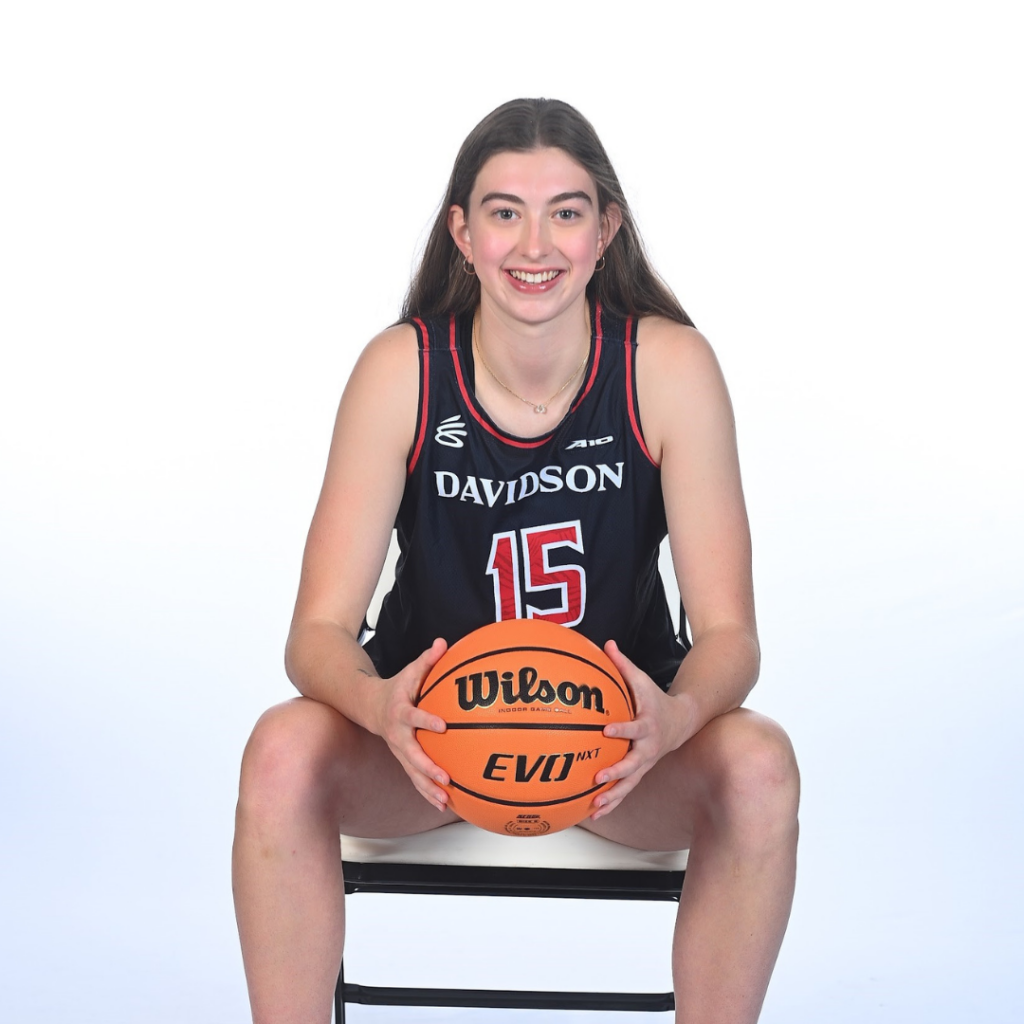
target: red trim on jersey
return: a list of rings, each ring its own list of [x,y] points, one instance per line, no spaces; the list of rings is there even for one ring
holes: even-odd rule
[[[590,376],[582,393],[570,409],[570,413],[576,411],[589,392],[596,378],[600,363],[602,343],[602,310],[599,302],[595,302],[594,325],[594,349],[591,372]]]
[[[413,452],[409,461],[406,474],[411,475],[419,458],[425,438],[429,409],[429,337],[425,323],[420,318],[414,318],[414,322],[420,334],[420,347],[422,355],[420,382],[420,420]]]
[[[467,389],[456,344],[456,319],[453,314],[450,319],[450,351],[454,366],[458,384],[465,403],[471,414],[481,427],[498,439],[507,444],[521,448],[537,448],[548,442],[553,431],[540,438],[529,440],[519,440],[511,438],[500,432],[484,419],[479,412]]]
[[[647,447],[640,428],[633,380],[635,347],[632,343],[633,325],[633,318],[629,317],[626,322],[625,339],[625,381],[628,412],[633,432],[644,454],[653,466],[657,466]]]

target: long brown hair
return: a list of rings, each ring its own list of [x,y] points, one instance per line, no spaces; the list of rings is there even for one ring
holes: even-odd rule
[[[686,325],[694,325],[674,295],[652,268],[613,167],[593,127],[575,108],[559,100],[542,99],[515,99],[495,109],[474,128],[459,150],[444,198],[403,305],[402,318],[467,313],[479,304],[479,280],[462,270],[462,256],[448,229],[448,211],[453,204],[468,211],[470,195],[479,172],[488,159],[501,152],[524,152],[547,147],[561,149],[586,169],[596,183],[600,213],[617,203],[622,215],[621,227],[604,254],[606,262],[603,270],[594,274],[587,286],[587,295],[618,316],[660,315]]]

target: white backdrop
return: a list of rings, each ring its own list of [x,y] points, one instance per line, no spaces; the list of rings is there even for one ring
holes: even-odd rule
[[[337,399],[360,345],[396,317],[411,266],[463,136],[493,106],[516,95],[554,95],[578,105],[601,133],[659,268],[718,351],[734,396],[753,533],[765,670],[749,704],[782,720],[795,740],[805,778],[801,875],[792,925],[762,1019],[766,1022],[1018,1022],[1024,1014],[1020,875],[1024,616],[1022,417],[1020,49],[1006,3],[680,4],[657,16],[652,5],[357,7],[320,3],[38,3],[0,13],[0,452],[4,498],[0,510],[0,800],[0,1015],[11,1021],[188,1024],[248,1020],[230,900],[228,861],[238,757],[259,711],[290,694],[280,655]],[[438,1011],[415,1018],[539,1022],[542,1015]],[[636,956],[650,936],[630,925],[603,952]],[[406,943],[410,931],[396,907],[371,925]],[[378,1010],[358,1020],[412,1020],[411,1013]]]

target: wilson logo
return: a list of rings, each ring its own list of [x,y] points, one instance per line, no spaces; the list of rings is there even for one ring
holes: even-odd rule
[[[448,447],[461,448],[465,445],[462,438],[468,435],[465,425],[458,414],[442,419],[435,434],[435,441]]]
[[[510,670],[501,673],[491,670],[456,677],[459,707],[466,711],[479,707],[490,707],[501,696],[503,705],[510,706],[518,704],[528,705],[538,702],[549,705],[557,701],[566,706],[582,704],[583,708],[604,714],[603,694],[600,688],[576,683],[566,680],[554,685],[548,680],[539,678],[539,674],[535,668],[525,666],[520,669],[517,678]]]

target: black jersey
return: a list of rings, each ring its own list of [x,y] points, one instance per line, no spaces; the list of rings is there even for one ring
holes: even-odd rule
[[[676,637],[658,570],[659,547],[667,531],[659,470],[645,444],[639,420],[635,381],[636,321],[610,317],[597,305],[592,310],[592,344],[583,382],[566,416],[549,434],[524,440],[500,429],[475,399],[471,316],[412,321],[420,337],[420,389],[417,430],[396,525],[400,553],[394,587],[385,597],[368,651],[381,675],[393,676],[440,636],[452,643],[481,625],[510,618],[543,618],[575,628],[600,646],[610,638],[661,686],[669,685],[688,646]]]

